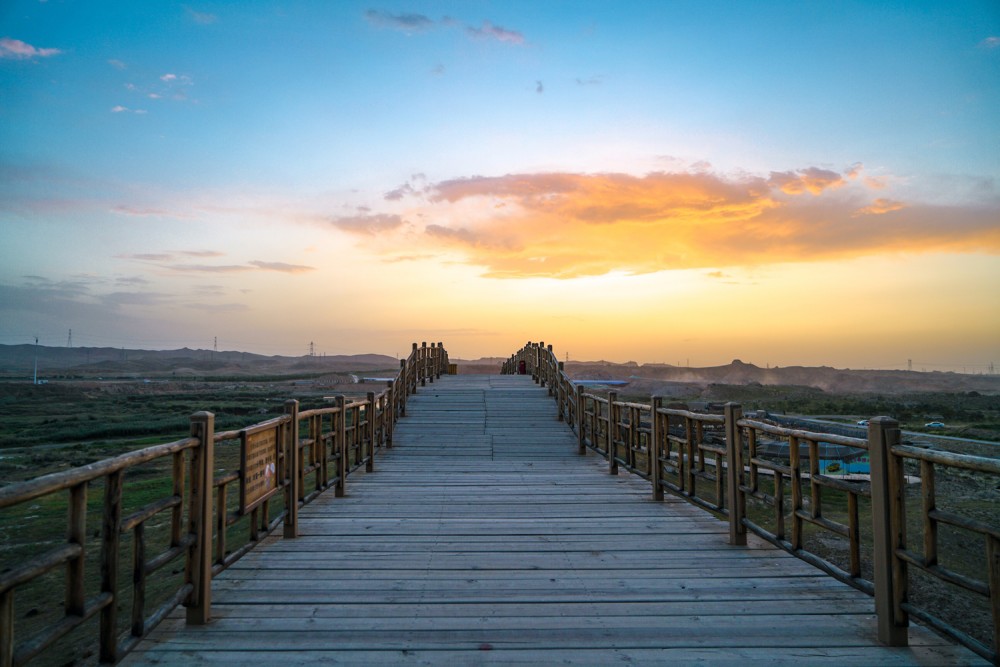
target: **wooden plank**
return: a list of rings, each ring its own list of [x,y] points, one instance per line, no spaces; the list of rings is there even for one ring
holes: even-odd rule
[[[264,662],[274,664],[465,664],[486,662],[608,664],[613,662],[743,664],[748,660],[780,664],[984,664],[972,654],[921,628],[911,628],[910,647],[890,648],[876,644],[872,599],[752,536],[747,547],[727,545],[728,525],[676,497],[652,502],[648,482],[626,473],[609,477],[604,459],[577,454],[577,436],[556,418],[556,403],[527,376],[446,376],[409,397],[406,417],[395,426],[392,450],[382,454],[373,474],[352,474],[342,499],[327,493],[300,510],[300,536],[293,541],[274,535],[213,581],[213,624],[186,627],[182,614],[174,613],[127,657],[124,664],[204,664]]]

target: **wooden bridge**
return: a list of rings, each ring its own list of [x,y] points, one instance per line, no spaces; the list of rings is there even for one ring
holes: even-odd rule
[[[763,541],[750,540],[748,547],[728,546],[726,524],[682,500],[651,501],[648,484],[630,475],[609,476],[604,460],[577,455],[577,437],[554,417],[548,394],[527,376],[446,376],[409,400],[408,417],[397,425],[392,448],[375,460],[374,472],[352,479],[345,498],[326,494],[299,511],[300,536],[291,540],[274,535],[213,580],[211,623],[186,626],[183,613],[172,614],[126,657],[127,665],[225,663],[287,665],[324,663],[349,664],[613,663],[740,664],[748,661],[840,665],[979,664],[980,658],[924,629],[910,628],[910,647],[892,648],[878,645],[872,599]]]
[[[384,391],[303,410],[291,399],[281,416],[237,430],[216,432],[212,413],[192,414],[190,437],[0,488],[0,524],[6,535],[0,579],[0,666],[69,663],[82,656],[133,665],[214,663],[297,664],[471,664],[746,663],[950,665],[1000,663],[1000,536],[995,513],[960,512],[938,506],[934,474],[1000,478],[1000,460],[918,448],[900,442],[898,424],[887,418],[872,419],[865,439],[794,430],[744,417],[738,405],[728,403],[724,414],[692,412],[654,397],[649,405],[585,391],[565,374],[550,346],[530,343],[504,363],[502,376],[453,376],[442,343],[414,347]],[[820,442],[867,450],[871,460],[871,482],[848,481],[821,473],[818,466]],[[941,610],[911,594],[914,571],[970,597]],[[938,527],[964,532],[963,554],[980,539],[985,558],[942,558]],[[788,444],[788,462],[761,455],[757,445],[777,439]],[[30,522],[51,539],[21,538]],[[917,493],[903,483],[908,470],[920,473]]]

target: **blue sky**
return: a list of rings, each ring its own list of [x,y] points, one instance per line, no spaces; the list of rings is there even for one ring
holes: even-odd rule
[[[64,341],[70,327],[81,344],[147,347],[206,346],[215,336],[253,351],[296,353],[315,338],[327,352],[390,352],[416,337],[451,339],[467,355],[505,354],[531,338],[560,336],[584,355],[655,360],[662,350],[692,347],[695,359],[707,364],[736,357],[856,365],[896,365],[912,354],[936,364],[985,364],[1000,356],[999,280],[1000,218],[1000,7],[994,2],[801,3],[793,2],[341,2],[153,3],[48,1],[4,3],[0,19],[0,342]],[[579,331],[601,329],[584,297],[593,291],[667,299],[678,294],[710,311],[747,309],[751,300],[789,296],[804,280],[812,295],[839,309],[894,299],[899,326],[877,346],[854,334],[802,344],[693,330],[682,336],[624,337],[610,353]],[[285,305],[351,297],[356,284],[369,285],[379,304],[275,323]],[[957,291],[977,297],[948,306],[952,328],[923,326],[904,297],[915,290],[938,302]],[[866,278],[886,288],[874,294],[855,284],[858,261],[893,272]],[[556,314],[521,306],[524,293],[541,293],[563,305]],[[862,325],[864,313],[853,313],[843,326],[850,332]],[[416,310],[403,285],[423,291]],[[513,307],[524,313],[515,318],[494,316]]]

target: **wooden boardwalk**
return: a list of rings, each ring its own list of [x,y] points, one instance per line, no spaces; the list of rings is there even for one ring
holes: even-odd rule
[[[750,537],[750,547],[728,546],[726,524],[678,499],[652,502],[648,482],[623,474],[610,477],[603,459],[576,454],[576,436],[556,418],[548,393],[523,376],[453,376],[428,385],[408,402],[408,416],[397,425],[393,449],[378,457],[374,473],[351,475],[344,499],[327,494],[300,510],[301,537],[290,541],[275,535],[213,581],[213,622],[206,626],[185,626],[181,609],[170,616],[124,661],[124,665],[224,663],[264,665],[349,664],[692,664],[924,665],[987,664],[921,627],[910,627],[911,647],[889,648],[876,644],[873,600],[799,560]]]

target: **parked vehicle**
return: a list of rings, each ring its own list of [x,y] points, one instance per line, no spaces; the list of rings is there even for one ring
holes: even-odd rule
[[[926,428],[944,428],[945,424],[941,422],[937,421],[932,422],[924,424]]]

